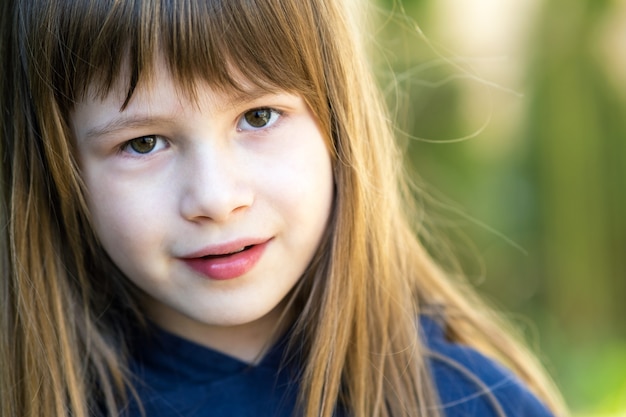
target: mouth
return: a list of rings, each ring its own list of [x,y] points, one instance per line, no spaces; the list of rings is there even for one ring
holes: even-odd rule
[[[219,254],[211,254],[199,257],[202,259],[206,260],[224,258],[239,254],[252,248],[257,245],[248,245],[235,250],[230,252]]]
[[[206,249],[181,259],[188,267],[200,275],[213,280],[228,280],[242,276],[251,271],[262,257],[271,239],[258,242],[246,242],[232,243]]]
[[[227,257],[239,254],[248,251],[257,246],[262,246],[269,242],[272,239],[264,238],[240,238],[232,241],[216,244],[188,253],[180,257],[183,259],[214,259]]]

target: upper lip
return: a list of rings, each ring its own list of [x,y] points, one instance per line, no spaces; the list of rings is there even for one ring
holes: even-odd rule
[[[234,253],[249,246],[262,244],[271,240],[267,238],[242,238],[223,243],[211,245],[185,255],[180,257],[183,259],[188,259],[199,258],[207,256],[213,256],[226,255]]]

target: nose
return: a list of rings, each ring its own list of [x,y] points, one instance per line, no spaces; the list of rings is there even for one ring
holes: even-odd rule
[[[247,178],[250,178],[245,162],[231,151],[220,149],[214,146],[196,147],[189,157],[185,159],[184,166],[180,168],[184,174],[183,186],[181,187],[180,206],[181,215],[189,221],[198,222],[208,220],[220,223],[227,221],[233,214],[243,211],[253,203],[254,193]]]

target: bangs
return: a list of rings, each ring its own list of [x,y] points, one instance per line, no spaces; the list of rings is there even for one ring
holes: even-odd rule
[[[48,31],[52,49],[53,84],[57,100],[63,109],[69,109],[91,89],[104,98],[117,83],[124,82],[127,93],[125,107],[139,83],[149,82],[155,65],[167,65],[173,79],[184,92],[195,98],[195,87],[198,81],[208,82],[213,88],[246,91],[242,83],[268,91],[282,90],[300,93],[314,108],[312,101],[323,100],[323,77],[319,67],[322,60],[314,13],[309,2],[277,0],[146,0],[73,0],[49,12]]]

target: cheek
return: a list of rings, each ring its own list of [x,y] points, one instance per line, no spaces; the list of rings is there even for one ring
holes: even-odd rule
[[[150,209],[156,207],[155,203],[148,193],[135,191],[129,183],[118,182],[102,180],[103,177],[95,181],[87,181],[87,188],[89,192],[89,205],[96,232],[102,244],[111,257],[119,262],[130,255],[137,256],[150,249],[146,243],[155,240],[154,220],[160,218]]]
[[[276,201],[282,201],[285,212],[291,219],[293,228],[308,236],[312,236],[316,238],[321,235],[326,226],[331,209],[334,185],[330,156],[323,138],[317,132],[309,137],[302,138],[302,145],[289,155],[283,157],[288,163],[283,166],[284,171],[277,175],[280,184],[275,189]]]

